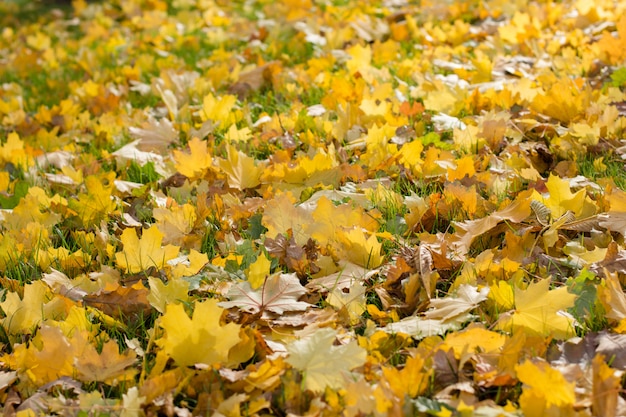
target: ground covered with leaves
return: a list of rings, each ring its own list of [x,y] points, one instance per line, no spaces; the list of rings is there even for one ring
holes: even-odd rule
[[[138,0],[79,2],[0,2],[0,38],[0,401],[3,415],[228,416],[260,415],[355,416],[448,415],[625,416],[626,322],[626,173],[624,169],[626,112],[626,3],[617,1],[456,1],[249,0]]]

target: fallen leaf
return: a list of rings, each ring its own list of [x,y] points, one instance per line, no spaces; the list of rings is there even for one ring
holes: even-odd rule
[[[116,341],[110,340],[103,344],[101,352],[97,352],[94,346],[88,345],[75,360],[74,365],[79,373],[77,379],[87,382],[96,381],[100,381],[112,385],[116,385],[123,382],[133,380],[137,370],[129,367],[133,366],[136,362],[136,356],[134,352],[128,349],[122,354],[118,353],[120,349]]]
[[[137,231],[133,228],[129,228],[125,229],[120,238],[124,246],[121,252],[116,253],[116,262],[118,266],[128,273],[138,273],[146,270],[151,267],[159,269],[164,268],[168,261],[178,256],[179,248],[171,245],[161,246],[163,235],[154,224],[150,228],[143,231],[140,239],[137,235]]]
[[[247,312],[254,314],[267,311],[279,314],[289,311],[303,311],[310,307],[312,304],[297,300],[308,291],[300,284],[299,280],[295,274],[291,274],[276,273],[267,277],[262,286],[253,291],[251,284],[247,281],[233,285],[225,296],[232,301],[218,303],[221,307],[226,308],[238,307]]]
[[[316,392],[322,392],[325,388],[338,389],[344,385],[349,371],[365,363],[366,351],[357,345],[354,340],[344,345],[333,345],[338,333],[334,330],[329,328],[316,329],[313,334],[298,340],[294,341],[287,345],[288,356],[286,361],[295,368],[303,372],[304,388]]]
[[[526,415],[548,415],[548,413],[565,413],[572,412],[575,400],[575,394],[574,392],[575,384],[566,380],[560,372],[550,367],[547,363],[543,362],[534,363],[528,360],[515,367],[518,379],[524,384],[520,398],[520,406]]]
[[[149,291],[140,280],[139,282],[127,287],[119,285],[114,290],[107,290],[103,289],[93,294],[88,295],[83,298],[85,305],[96,308],[107,315],[119,319],[124,319],[133,321],[142,320],[150,314],[151,310],[151,306],[148,300]]]
[[[514,287],[515,310],[511,313],[500,317],[497,328],[502,330],[514,332],[520,330],[532,335],[562,339],[572,336],[574,332],[574,319],[564,312],[573,306],[577,296],[568,292],[566,287],[562,287],[549,291],[550,279],[544,279],[531,284],[524,290]]]
[[[156,342],[169,357],[173,358],[179,366],[183,367],[203,364],[211,366],[227,362],[230,349],[241,340],[239,333],[240,326],[231,322],[221,326],[220,321],[223,309],[219,307],[217,300],[211,299],[204,302],[197,302],[191,319],[186,313],[182,304],[167,305],[165,314],[159,320],[158,325],[165,330],[165,335]]]
[[[255,159],[236,149],[233,145],[227,147],[227,159],[219,159],[218,164],[222,171],[226,174],[229,186],[241,190],[257,187],[260,183],[260,177],[263,170],[261,166],[256,163]]]

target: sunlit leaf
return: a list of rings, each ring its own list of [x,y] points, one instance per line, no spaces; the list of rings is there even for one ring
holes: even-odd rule
[[[174,359],[179,366],[192,366],[196,364],[214,365],[228,361],[229,350],[240,341],[239,331],[240,326],[233,323],[221,325],[220,320],[223,309],[217,306],[217,300],[209,300],[196,303],[192,317],[190,319],[182,304],[171,304],[166,307],[166,312],[160,319],[159,324],[165,331],[165,336],[158,340],[158,344],[168,356]]]
[[[135,229],[131,228],[125,229],[121,236],[121,240],[124,246],[123,251],[116,253],[116,261],[118,265],[128,273],[137,273],[152,267],[159,269],[163,268],[167,262],[177,256],[179,248],[171,245],[161,246],[163,235],[155,225],[143,231],[141,238],[138,237]]]
[[[303,372],[305,388],[315,392],[322,392],[326,387],[337,388],[343,386],[346,377],[352,369],[362,365],[365,361],[366,354],[365,350],[359,347],[355,341],[351,341],[347,344],[335,346],[333,343],[338,333],[332,329],[325,328],[316,330],[313,334],[290,343],[287,347],[289,354],[287,362],[297,369]]]

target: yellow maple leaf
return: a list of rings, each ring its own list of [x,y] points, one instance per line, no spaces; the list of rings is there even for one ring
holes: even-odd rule
[[[91,175],[85,178],[85,186],[88,193],[80,193],[77,199],[69,200],[69,207],[76,212],[81,222],[86,226],[92,226],[100,223],[102,220],[115,213],[117,205],[116,201],[112,196],[114,185],[114,181],[116,176],[115,172],[110,172],[100,175]]]
[[[550,279],[544,279],[536,283],[532,283],[525,289],[515,288],[515,310],[507,315],[501,316],[497,325],[498,329],[515,332],[519,330],[531,335],[544,337],[551,336],[557,339],[564,339],[574,334],[574,319],[564,312],[573,306],[577,296],[568,292],[566,287],[562,287],[549,292]]]
[[[373,233],[378,229],[379,224],[371,213],[367,213],[360,207],[355,207],[351,204],[346,204],[336,205],[328,198],[323,196],[318,199],[316,207],[312,214],[313,220],[304,224],[306,232],[322,246],[339,241],[343,229],[352,229],[356,227],[361,227],[369,232]]]
[[[514,291],[510,284],[503,280],[495,282],[489,287],[490,289],[488,296],[488,299],[495,304],[499,311],[505,311],[513,309],[515,304],[515,296]]]
[[[249,188],[254,188],[260,184],[260,177],[263,169],[255,163],[255,159],[238,150],[233,146],[227,146],[227,159],[220,159],[218,163],[220,167],[226,174],[229,186],[241,190]]]
[[[187,302],[189,298],[188,292],[189,288],[189,284],[187,281],[179,279],[171,280],[166,284],[161,279],[153,277],[149,277],[148,280],[150,288],[150,293],[147,297],[147,299],[152,306],[159,312],[164,313],[167,305]]]
[[[203,106],[200,112],[200,116],[203,122],[208,120],[220,123],[221,128],[225,129],[227,128],[236,121],[236,117],[232,110],[237,100],[237,97],[233,95],[225,95],[216,97],[212,94],[209,94],[203,98]]]
[[[346,381],[344,375],[354,368],[365,364],[366,351],[354,341],[339,346],[333,345],[337,335],[337,331],[329,328],[323,328],[317,330],[309,335],[293,342],[287,346],[289,356],[286,361],[295,368],[303,372],[304,376],[304,388],[316,392],[321,392],[327,387],[334,389],[342,388]]]
[[[351,74],[363,71],[370,67],[371,62],[372,58],[372,52],[370,46],[368,45],[363,46],[358,44],[347,49],[346,53],[347,52],[351,59],[347,61],[346,66]]]
[[[63,270],[69,271],[84,268],[85,264],[90,262],[90,255],[86,254],[80,249],[77,251],[72,253],[67,249],[63,247],[57,248],[49,248],[45,251],[41,250],[37,253],[37,262],[42,270],[47,270],[52,265]]]
[[[189,153],[176,150],[173,151],[173,157],[176,163],[175,166],[178,172],[189,178],[191,180],[199,179],[203,177],[211,167],[213,162],[213,158],[208,149],[206,140],[205,142],[196,137],[195,137],[190,140],[188,144],[190,151]]]
[[[568,78],[564,78],[551,85],[544,94],[539,94],[533,99],[530,108],[536,111],[558,120],[563,123],[568,123],[578,120],[584,116],[586,110],[589,106],[592,99],[592,94],[590,88],[580,89],[575,81]]]
[[[341,242],[338,246],[337,250],[340,257],[361,266],[372,269],[378,267],[383,263],[384,257],[381,253],[383,244],[379,242],[375,234],[370,234],[366,231],[360,228],[355,228],[337,235]]]
[[[563,374],[546,363],[542,362],[534,363],[530,361],[527,361],[515,367],[517,374],[517,378],[524,384],[522,394],[520,397],[520,406],[525,415],[530,416],[555,415],[568,415],[567,413],[572,411],[575,400],[574,383],[566,380]]]
[[[161,247],[163,236],[155,224],[148,229],[143,231],[141,239],[137,236],[137,231],[133,228],[126,228],[120,237],[124,247],[121,252],[116,253],[116,262],[118,266],[128,273],[139,273],[151,267],[162,269],[168,261],[178,256],[179,248],[171,245]]]
[[[423,163],[422,157],[422,153],[424,146],[422,142],[417,139],[402,146],[399,151],[399,162],[405,167],[410,169],[414,175],[420,175],[422,171],[421,167]]]
[[[76,331],[83,332],[93,338],[99,331],[99,324],[95,324],[90,321],[90,316],[88,312],[84,307],[72,306],[64,319],[56,321],[50,319],[46,320],[46,325],[57,327],[62,330],[63,334],[67,337],[71,337]]]
[[[264,283],[270,272],[271,261],[263,254],[260,254],[255,261],[249,267],[247,271],[247,279],[250,285],[253,290],[258,289]]]
[[[619,322],[626,320],[626,297],[619,279],[617,273],[609,273],[607,276],[597,288],[598,299],[606,311],[606,318]]]
[[[531,199],[536,200],[544,204],[550,210],[552,219],[558,219],[568,211],[572,211],[577,218],[582,218],[590,216],[594,214],[596,210],[595,205],[587,195],[585,189],[581,189],[574,193],[571,192],[569,183],[566,179],[562,179],[555,175],[551,174],[546,184],[548,191],[548,195],[541,195],[534,189]]]
[[[309,224],[314,222],[310,212],[304,209],[304,207],[295,205],[296,200],[291,193],[282,193],[266,203],[263,214],[262,222],[263,226],[267,228],[266,236],[273,238],[280,234],[284,234],[291,229],[294,239],[298,245],[305,245],[310,236],[309,233],[305,232],[305,227]]]
[[[608,365],[606,357],[602,354],[596,354],[592,362],[593,377],[592,398],[592,408],[594,415],[609,416],[615,416],[619,397],[621,391],[623,371],[618,371],[614,368]]]
[[[191,249],[186,261],[177,264],[174,268],[172,272],[172,279],[178,279],[183,277],[190,276],[196,274],[209,262],[208,255],[204,253],[199,252],[193,249]]]
[[[240,326],[234,323],[229,323],[222,326],[220,320],[223,310],[217,304],[217,300],[212,299],[196,303],[191,320],[181,304],[168,305],[165,313],[160,319],[159,324],[166,332],[165,336],[158,340],[157,343],[169,357],[175,360],[179,366],[192,366],[196,364],[202,364],[211,365],[226,362],[229,357],[229,350],[241,341],[239,334]]]
[[[419,357],[409,357],[406,362],[404,368],[400,370],[394,367],[382,367],[384,379],[389,385],[392,391],[397,397],[402,399],[406,396],[413,398],[425,391],[429,384],[430,378],[433,372],[432,368],[426,369],[424,358]]]
[[[253,137],[249,128],[245,127],[239,130],[236,125],[232,124],[229,129],[224,136],[228,143],[246,142]]]
[[[6,142],[0,147],[0,165],[4,166],[7,163],[11,163],[16,166],[20,166],[24,169],[33,164],[33,158],[28,155],[24,142],[20,139],[18,133],[12,132],[8,134]]]
[[[198,216],[195,207],[191,204],[186,204],[182,205],[176,205],[166,208],[158,207],[153,210],[153,216],[157,222],[157,226],[164,235],[164,243],[182,246],[185,242],[188,235],[192,232],[198,221]]]
[[[474,165],[475,161],[473,156],[469,155],[459,159],[455,161],[455,168],[448,168],[447,171],[448,180],[451,182],[462,179],[466,176],[471,179],[476,173]]]
[[[76,371],[73,362],[78,346],[72,345],[59,328],[42,325],[37,334],[29,344],[25,343],[15,345],[11,354],[2,356],[2,360],[12,369],[17,370],[21,380],[26,384],[32,384],[35,388],[64,376],[73,376]]]
[[[128,349],[123,353],[119,353],[119,346],[114,340],[110,340],[103,344],[101,352],[99,354],[94,345],[85,342],[85,346],[76,357],[73,364],[78,372],[78,379],[85,382],[96,381],[101,381],[111,385],[115,385],[120,382],[132,380],[137,372],[136,368],[129,368],[136,363],[136,354],[132,350]],[[85,338],[81,333],[76,333],[72,339]]]
[[[49,300],[51,296],[46,286],[40,281],[36,281],[32,284],[28,284],[24,286],[24,296],[21,300],[17,292],[8,292],[5,299],[0,305],[6,316],[2,321],[2,325],[10,334],[14,334],[18,332],[31,329],[42,320],[42,312],[40,306],[44,303]]]
[[[448,334],[444,342],[438,349],[445,351],[453,349],[456,358],[461,358],[462,354],[485,353],[499,353],[508,338],[500,333],[491,331],[477,325],[461,331]]]

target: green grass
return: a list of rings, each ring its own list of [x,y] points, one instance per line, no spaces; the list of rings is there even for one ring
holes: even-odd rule
[[[579,174],[593,181],[608,179],[612,180],[615,185],[622,190],[626,190],[626,161],[614,153],[610,151],[604,154],[596,154],[586,153],[576,160],[576,162]]]

